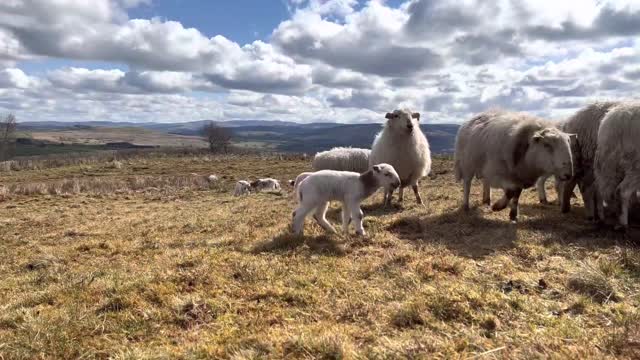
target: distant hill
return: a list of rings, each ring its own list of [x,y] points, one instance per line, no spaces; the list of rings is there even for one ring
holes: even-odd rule
[[[337,146],[370,147],[375,135],[383,128],[381,123],[357,124],[317,123],[304,124],[284,121],[258,120],[233,120],[217,123],[223,126],[231,128],[234,133],[234,142],[241,146],[267,149],[285,152],[305,152],[310,154]],[[82,133],[84,139],[90,138],[93,130],[97,139],[105,138],[105,129],[119,129],[119,132],[128,132],[129,138],[116,140],[137,144],[152,145],[147,137],[142,141],[136,141],[136,129],[145,129],[157,133],[164,133],[181,140],[190,139],[198,134],[200,129],[208,120],[180,123],[142,123],[101,121],[97,122],[27,122],[18,124],[18,131],[36,133],[48,132],[51,137],[56,133]],[[454,124],[424,124],[420,126],[429,139],[432,152],[440,154],[453,153],[455,137],[459,126]]]

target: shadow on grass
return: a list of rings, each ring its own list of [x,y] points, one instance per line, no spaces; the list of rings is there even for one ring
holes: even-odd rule
[[[343,256],[346,252],[343,245],[339,243],[333,236],[323,235],[313,237],[299,236],[289,233],[283,233],[270,240],[263,241],[252,248],[250,252],[257,253],[273,252],[274,253],[290,251],[303,247],[307,248],[313,253],[332,256]]]
[[[387,230],[395,234],[400,238],[412,241],[418,245],[429,243],[442,244],[461,256],[477,259],[488,255],[496,251],[513,248],[516,238],[518,225],[505,221],[494,220],[481,217],[479,209],[475,208],[467,212],[456,210],[442,215],[423,217],[412,216],[402,218],[389,225]]]

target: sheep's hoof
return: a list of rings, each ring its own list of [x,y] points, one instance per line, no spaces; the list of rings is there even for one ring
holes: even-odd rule
[[[549,205],[551,204],[548,200],[544,199],[543,199],[539,201],[541,203],[539,204],[545,205]]]
[[[614,227],[614,231],[619,232],[628,232],[629,227],[621,224],[616,224]]]
[[[492,211],[496,212],[504,210],[506,207],[507,206],[499,203],[496,203],[491,206]]]
[[[356,231],[356,235],[359,236],[363,237],[366,236],[366,232],[363,230],[362,232],[358,231]]]
[[[462,207],[462,211],[467,212],[471,211],[470,210],[470,206],[468,205],[463,205]]]

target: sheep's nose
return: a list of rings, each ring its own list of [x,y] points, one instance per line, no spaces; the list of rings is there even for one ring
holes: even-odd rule
[[[413,129],[413,125],[407,125],[407,129],[410,131],[414,130]]]

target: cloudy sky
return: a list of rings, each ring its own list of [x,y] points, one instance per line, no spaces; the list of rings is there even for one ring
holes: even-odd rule
[[[14,112],[20,121],[64,121],[93,120],[173,122],[209,119],[277,119],[298,121],[383,122],[385,112],[404,106],[421,112],[427,122],[459,122],[486,108],[499,107],[531,112],[550,118],[562,118],[593,99],[632,98],[640,89],[640,0],[625,0],[274,0],[1,0],[0,5],[0,113]]]

